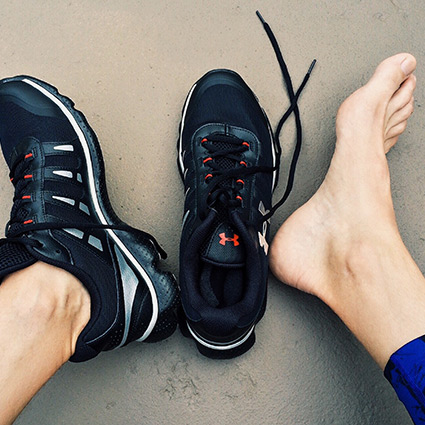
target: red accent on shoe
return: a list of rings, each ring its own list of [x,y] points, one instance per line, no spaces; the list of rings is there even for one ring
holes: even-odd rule
[[[31,219],[29,220],[27,220],[22,223],[24,224],[28,224],[33,223],[33,220]]]
[[[241,196],[237,195],[239,196],[236,196],[236,199],[240,200],[242,203],[242,199],[243,200]]]
[[[10,178],[11,183],[14,179],[13,176],[12,178]]]
[[[29,179],[33,177],[33,175],[31,174],[27,175],[26,176],[25,174],[24,179]]]
[[[27,159],[33,157],[33,153],[30,153],[24,156],[26,157],[23,158]]]
[[[219,243],[222,245],[226,245],[226,241],[233,242],[234,246],[238,246],[240,243],[238,242],[239,236],[236,234],[234,234],[233,238],[228,237],[227,238],[225,233],[220,233],[219,235],[220,239]]]
[[[245,166],[246,168],[247,166],[247,165],[245,161],[240,161],[240,164]]]
[[[242,145],[249,147],[250,146],[248,142],[243,142]]]
[[[214,176],[212,174],[208,174],[205,176],[205,180],[208,180],[206,179],[210,178]]]
[[[31,196],[29,195],[26,195],[22,196],[22,199],[31,199]]]
[[[210,157],[209,157],[205,159],[204,158],[203,163],[205,163],[209,161],[213,159]]]
[[[236,180],[237,183],[240,183],[244,185],[244,181],[241,179]]]
[[[208,141],[207,138],[203,138],[201,141],[201,143],[203,143]]]

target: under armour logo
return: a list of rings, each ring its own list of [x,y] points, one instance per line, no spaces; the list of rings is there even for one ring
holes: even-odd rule
[[[234,234],[233,238],[228,237],[227,238],[225,233],[220,233],[219,235],[220,239],[219,243],[222,245],[225,245],[227,241],[229,242],[233,242],[234,246],[238,246],[239,245],[238,238],[239,240],[239,236],[236,234]]]
[[[267,228],[264,228],[264,225],[263,227],[263,234],[259,232],[258,231],[259,243],[262,248],[263,248],[266,255],[268,254],[269,245],[265,237],[266,231],[267,233]]]
[[[258,232],[259,243],[262,248],[263,248],[266,256],[268,253],[269,245],[266,239],[268,220],[263,222],[262,231],[262,233]],[[267,214],[269,211],[265,209],[264,205],[261,200],[258,208],[260,212],[263,216]]]

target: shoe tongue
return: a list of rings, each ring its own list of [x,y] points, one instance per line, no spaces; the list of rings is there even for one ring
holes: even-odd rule
[[[242,267],[245,263],[245,251],[244,246],[239,234],[229,222],[220,222],[218,223],[213,223],[212,229],[210,234],[201,250],[201,258],[206,262],[219,266],[231,268]]]

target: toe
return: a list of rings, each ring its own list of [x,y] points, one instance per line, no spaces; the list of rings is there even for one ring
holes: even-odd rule
[[[410,75],[403,83],[393,96],[390,101],[388,105],[387,114],[387,120],[391,119],[392,115],[394,114],[403,108],[410,102],[412,101],[412,95],[415,89],[416,85],[416,75]]]
[[[403,107],[394,113],[389,119],[386,128],[387,128],[386,133],[386,135],[390,134],[391,129],[396,126],[402,122],[407,120],[410,117],[414,110],[414,99],[412,95],[411,97],[407,104]]]
[[[386,139],[384,143],[384,150],[385,154],[387,154],[393,146],[397,143],[399,136],[399,135],[396,136],[389,139]]]
[[[401,53],[386,59],[378,65],[373,76],[367,85],[373,86],[375,90],[381,93],[385,93],[391,96],[398,90],[400,86],[415,69],[416,67],[416,59],[411,55],[407,53]]]
[[[386,137],[387,139],[391,139],[398,136],[404,132],[407,126],[407,119],[395,125],[387,132]]]

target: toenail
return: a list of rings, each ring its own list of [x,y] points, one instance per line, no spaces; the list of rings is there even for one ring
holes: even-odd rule
[[[406,60],[405,58],[401,64],[401,68],[405,75],[407,76],[413,72],[415,68],[415,62],[411,57],[407,57]]]

